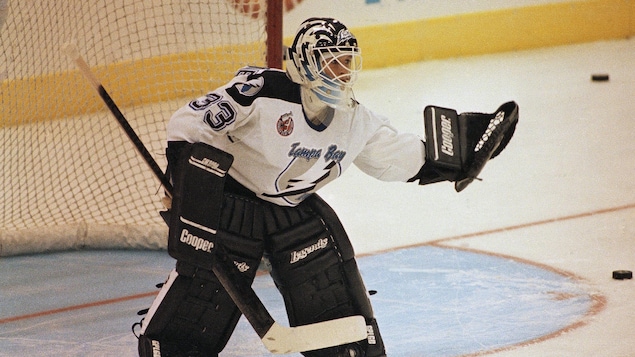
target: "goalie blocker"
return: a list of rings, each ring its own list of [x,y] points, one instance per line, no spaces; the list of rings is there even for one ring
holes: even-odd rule
[[[463,113],[459,115],[456,110],[434,106],[429,106],[424,109],[424,121],[426,141],[426,162],[418,174],[411,181],[419,180],[420,185],[444,181],[455,182],[455,190],[460,193],[476,178],[490,159],[496,157],[506,147],[514,133],[518,120],[518,105],[514,102],[507,102],[499,107],[494,113]]]

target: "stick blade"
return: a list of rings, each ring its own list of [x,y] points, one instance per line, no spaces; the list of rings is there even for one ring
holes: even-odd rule
[[[285,327],[275,323],[271,327],[262,339],[263,344],[271,353],[278,354],[282,354],[308,351],[355,342],[366,339],[367,337],[366,324],[363,316],[352,316],[303,326],[291,327]]]

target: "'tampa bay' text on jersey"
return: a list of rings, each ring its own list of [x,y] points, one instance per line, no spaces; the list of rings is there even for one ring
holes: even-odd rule
[[[230,175],[261,198],[280,205],[291,206],[297,205],[306,197],[337,177],[353,163],[364,172],[383,181],[406,181],[416,175],[425,160],[425,149],[420,137],[414,134],[398,133],[386,119],[373,113],[359,103],[352,110],[336,110],[329,126],[315,126],[305,116],[301,102],[300,86],[288,79],[285,72],[279,70],[245,67],[227,84],[194,100],[174,113],[167,127],[167,140],[172,141],[203,142],[228,152],[234,156],[234,162],[229,171]]]

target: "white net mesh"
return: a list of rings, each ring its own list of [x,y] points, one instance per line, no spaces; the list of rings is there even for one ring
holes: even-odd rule
[[[165,229],[157,212],[162,209],[160,185],[96,93],[61,51],[62,44],[71,41],[76,43],[81,53],[160,166],[164,169],[165,126],[171,114],[188,100],[222,84],[242,65],[265,65],[266,37],[264,17],[241,13],[230,0],[100,0],[87,2],[82,0],[0,0],[0,116],[1,174],[0,255],[7,255],[87,246],[104,247],[138,247],[163,245]]]

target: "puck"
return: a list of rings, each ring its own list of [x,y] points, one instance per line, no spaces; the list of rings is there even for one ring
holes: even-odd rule
[[[591,80],[594,81],[599,82],[604,81],[608,81],[609,79],[609,75],[607,74],[594,74],[591,76]]]
[[[612,272],[612,275],[613,279],[619,280],[632,279],[633,275],[632,271],[626,270],[616,270]]]

